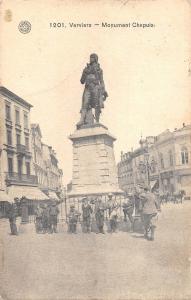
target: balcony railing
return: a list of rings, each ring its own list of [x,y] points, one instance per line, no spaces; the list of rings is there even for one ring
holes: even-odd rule
[[[33,175],[21,174],[13,172],[11,173],[6,173],[6,180],[8,184],[20,183],[21,184],[36,184],[34,185],[38,184],[38,180],[37,176]]]
[[[30,155],[31,157],[31,152],[29,151],[29,147],[25,146],[27,145],[17,144],[17,153],[21,155]]]
[[[21,154],[25,154],[26,152],[26,146],[21,144],[17,144],[17,152]]]

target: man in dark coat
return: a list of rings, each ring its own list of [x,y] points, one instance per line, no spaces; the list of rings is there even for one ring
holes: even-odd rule
[[[10,204],[8,210],[8,215],[10,226],[11,231],[11,235],[18,235],[17,227],[16,223],[16,219],[18,215],[17,207],[16,203],[12,203],[14,204]]]
[[[43,205],[41,204],[42,205],[38,205],[35,212],[35,217],[36,215],[35,219],[35,223],[36,233],[40,233],[41,232],[43,227],[42,224],[42,217],[43,209]]]
[[[95,209],[95,215],[96,223],[98,230],[97,234],[98,233],[102,233],[103,234],[105,233],[103,228],[104,226],[104,212],[107,208],[106,206],[105,208],[100,198],[96,204]]]
[[[154,233],[156,228],[155,219],[157,215],[157,211],[160,211],[160,207],[156,198],[154,194],[150,192],[148,187],[144,187],[144,193],[140,194],[140,198],[142,202],[143,206],[142,213],[143,221],[145,232],[144,236],[145,236],[146,239],[153,241],[154,239]],[[149,238],[149,232],[151,233]]]
[[[57,206],[56,202],[54,202],[50,205],[49,212],[50,217],[49,215],[50,231],[50,233],[57,233],[57,226],[58,218],[59,210]]]
[[[134,228],[133,227],[134,220],[133,217],[134,205],[135,205],[134,201],[133,194],[129,194],[131,193],[125,195],[125,200],[123,204],[122,204],[124,215],[124,221],[127,222],[127,216],[131,225],[131,229],[129,230],[133,231]]]
[[[84,198],[82,199],[84,203],[82,205],[82,211],[83,223],[84,229],[86,233],[90,233],[91,217],[92,212],[93,212],[92,208],[90,204],[88,204],[88,199],[86,198]]]
[[[42,220],[43,232],[44,234],[48,232],[49,232],[49,219],[50,215],[49,214],[49,209],[50,211],[49,205],[45,204],[44,203],[42,215]]]
[[[80,214],[76,209],[75,211],[75,206],[73,205],[70,206],[70,211],[68,215],[67,216],[69,220],[68,225],[68,233],[72,233],[76,234],[77,224]]]

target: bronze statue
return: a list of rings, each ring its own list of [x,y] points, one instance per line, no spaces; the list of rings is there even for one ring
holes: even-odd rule
[[[82,105],[80,113],[81,113],[81,118],[77,125],[77,128],[79,128],[83,125],[92,125],[94,122],[94,118],[98,123],[100,117],[101,109],[104,108],[104,102],[108,96],[107,92],[106,92],[104,83],[103,78],[103,72],[98,62],[98,56],[95,54],[91,54],[90,57],[90,61],[84,69],[81,78],[81,84],[85,84],[85,87],[82,99]],[[93,108],[95,111],[95,116],[93,116],[92,111]]]

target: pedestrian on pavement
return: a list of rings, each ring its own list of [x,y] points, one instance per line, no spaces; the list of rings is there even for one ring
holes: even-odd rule
[[[18,235],[18,232],[16,223],[16,219],[18,215],[18,212],[16,203],[13,203],[9,205],[8,212],[9,224],[10,222],[11,235]]]
[[[98,199],[96,204],[95,207],[95,215],[96,223],[98,230],[97,234],[98,233],[102,233],[103,234],[105,233],[103,228],[104,226],[104,212],[107,208],[106,206],[105,208],[101,200],[102,199]]]
[[[110,193],[109,192],[108,197],[108,198],[107,204],[109,219],[112,211],[113,205],[113,195],[114,194]]]
[[[50,229],[50,233],[57,233],[57,228],[58,218],[59,210],[57,206],[56,202],[54,202],[50,205],[49,212],[49,217]]]
[[[110,228],[110,232],[112,233],[116,232],[117,228],[118,211],[119,206],[113,196],[114,196],[111,192],[110,194],[109,192],[108,197],[107,207],[109,211],[109,218]]]
[[[35,223],[36,233],[41,233],[43,228],[42,222],[43,210],[43,205],[41,204],[37,206],[35,213]]]
[[[115,233],[117,231],[117,227],[118,213],[118,206],[115,206],[115,208],[114,206],[110,215],[110,227],[111,233]]]
[[[49,209],[49,205],[45,204],[44,203],[42,215],[42,220],[43,232],[44,234],[49,232],[50,227],[49,222],[50,217],[49,213],[50,207]]]
[[[128,219],[130,223],[130,231],[133,232],[134,228],[134,224],[133,213],[135,204],[134,197],[132,193],[127,193],[126,192],[125,197],[123,204],[122,204],[124,216],[124,221],[127,222],[127,216],[128,218]]]
[[[72,233],[76,234],[77,232],[76,233],[77,227],[77,223],[80,215],[81,215],[76,209],[75,211],[75,207],[74,205],[70,205],[70,211],[67,217],[68,217],[69,221],[68,222],[68,233]]]
[[[91,215],[93,212],[93,210],[91,206],[88,202],[88,198],[86,197],[85,196],[82,200],[83,202],[82,206],[82,210],[83,226],[86,233],[90,233],[91,229],[90,231],[91,223]]]
[[[156,198],[154,194],[150,192],[148,187],[146,186],[144,187],[144,191],[140,196],[141,200],[143,204],[143,208],[142,212],[144,228],[145,231],[144,236],[147,240],[153,241],[154,239],[154,234],[156,227],[156,222],[157,211],[160,211],[160,207]],[[150,231],[150,235],[149,237],[149,233]],[[154,219],[155,217],[155,221]]]

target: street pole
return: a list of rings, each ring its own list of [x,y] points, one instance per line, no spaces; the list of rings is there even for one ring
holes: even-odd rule
[[[150,169],[149,160],[149,154],[147,151],[144,155],[145,159],[146,174],[146,176],[147,184],[149,188],[150,191],[150,176],[149,167]]]

